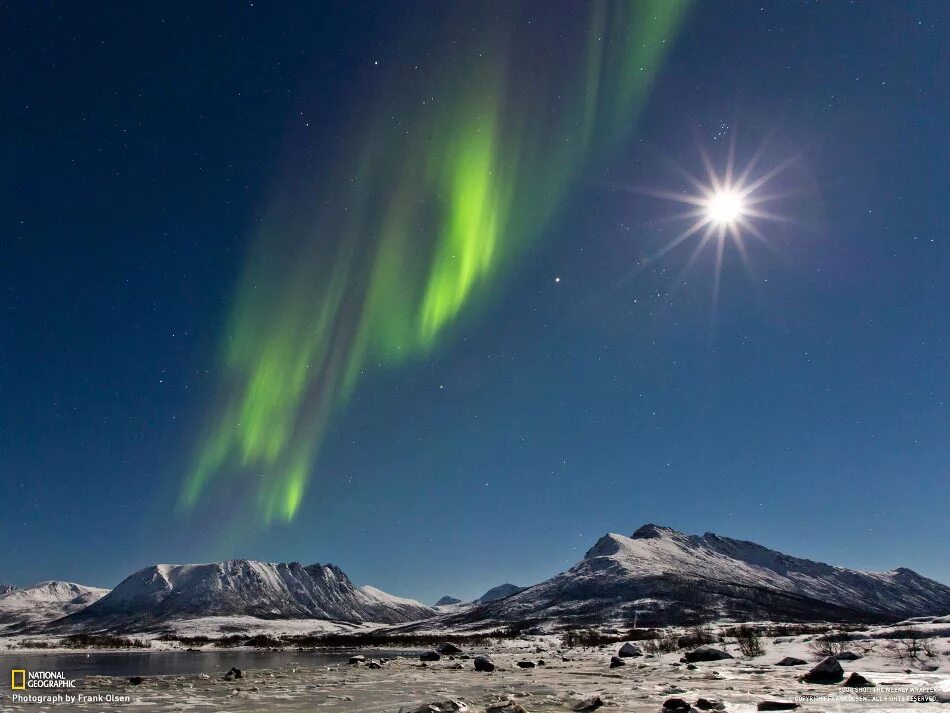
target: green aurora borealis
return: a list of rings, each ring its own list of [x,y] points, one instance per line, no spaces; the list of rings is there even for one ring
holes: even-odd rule
[[[193,510],[216,480],[235,481],[248,499],[243,528],[294,519],[317,463],[327,425],[352,397],[366,366],[392,366],[428,354],[458,331],[450,328],[485,304],[512,265],[541,237],[574,182],[631,132],[686,6],[658,0],[644,3],[596,2],[552,8],[552,16],[530,23],[516,11],[498,14],[498,6],[461,5],[442,37],[432,39],[434,50],[419,67],[380,68],[381,81],[357,109],[340,155],[316,169],[302,161],[280,178],[251,247],[221,343],[219,389],[210,409],[179,499],[183,510]]]

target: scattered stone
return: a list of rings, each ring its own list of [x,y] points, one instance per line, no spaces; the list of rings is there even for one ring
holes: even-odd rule
[[[537,662],[537,666],[545,666],[546,664],[546,663],[543,659],[539,659]]]
[[[352,665],[364,663],[366,659],[364,655],[355,655],[350,657],[349,658],[348,663]]]
[[[430,650],[423,653],[419,656],[419,659],[424,662],[434,661],[438,661],[441,659],[441,655],[437,651],[433,650]]]
[[[536,664],[532,661],[526,660],[521,660],[523,661],[518,661],[516,665],[520,668],[526,669],[535,668]]]
[[[476,656],[474,660],[474,667],[476,671],[491,672],[495,670],[495,664],[491,659],[486,656]]]
[[[857,660],[863,658],[862,655],[856,653],[851,651],[846,651],[836,655],[835,654],[835,658],[840,661],[848,661]]]
[[[236,667],[232,667],[224,676],[224,680],[231,681],[229,680],[239,679],[243,678],[243,674],[241,670]]]
[[[133,676],[129,678],[129,683],[133,685],[138,685],[142,684],[144,680],[143,677],[139,676]]]
[[[668,695],[673,695],[682,694],[686,692],[685,690],[674,685],[670,684],[661,692]]]
[[[687,670],[695,670],[698,668],[695,664],[691,663],[690,663],[686,665]]]
[[[810,670],[801,679],[807,682],[825,684],[837,683],[844,678],[844,672],[838,660],[834,656],[829,656]]]
[[[874,684],[862,675],[853,671],[843,685],[845,687],[861,688],[868,687],[874,687]]]
[[[709,646],[702,646],[686,653],[684,657],[686,662],[700,662],[721,660],[735,658],[725,651]]]
[[[713,710],[722,710],[725,708],[725,704],[720,701],[711,700],[703,698],[698,698],[695,705],[695,708],[706,711]]]
[[[489,705],[486,709],[486,713],[529,713],[524,707],[517,703],[512,701],[508,701],[499,704]]]
[[[787,656],[775,664],[777,666],[792,666],[803,665],[807,664],[807,661],[794,657]]]
[[[793,710],[799,707],[798,703],[787,701],[764,701],[757,704],[757,711],[772,711]]]
[[[460,670],[464,668],[464,666],[460,663],[456,663],[452,665],[447,668],[455,670]]]
[[[366,666],[368,669],[377,670],[382,668],[382,665],[378,662],[374,661],[370,661]]]
[[[572,707],[572,710],[580,712],[586,712],[595,710],[605,705],[605,701],[598,695],[593,695],[575,703]]]
[[[611,656],[610,664],[610,668],[622,667],[626,665],[626,662],[619,656]]]
[[[407,713],[460,713],[471,710],[463,701],[452,699],[448,699],[443,701],[424,704],[417,707]]]
[[[462,653],[462,649],[456,645],[450,642],[443,642],[436,647],[437,652],[443,655],[453,655]]]
[[[663,707],[664,713],[687,713],[692,710],[690,704],[681,698],[669,698],[664,702]]]
[[[629,642],[624,644],[618,651],[618,655],[623,658],[630,657],[638,657],[643,655],[641,648]]]

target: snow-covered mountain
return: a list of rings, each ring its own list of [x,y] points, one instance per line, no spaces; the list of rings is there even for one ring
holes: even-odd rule
[[[435,604],[435,607],[456,605],[462,603],[462,600],[446,595],[438,600]]]
[[[54,620],[81,610],[108,594],[109,590],[60,581],[46,581],[24,589],[10,588],[0,595],[0,633],[12,633],[27,626],[31,626]]]
[[[712,618],[859,621],[869,622],[895,620],[911,616],[942,614],[950,611],[950,588],[903,568],[887,572],[865,572],[792,557],[757,544],[707,533],[701,536],[687,535],[665,527],[647,524],[628,537],[611,533],[602,537],[573,568],[546,581],[500,600],[484,604],[444,619],[448,625],[490,621],[519,621],[543,619],[593,623],[611,619],[638,620],[642,626],[688,623]]]
[[[356,622],[397,623],[412,621],[432,616],[433,610],[414,600],[395,597],[372,587],[356,588],[344,572],[334,565],[287,563],[269,563],[247,560],[230,560],[218,563],[179,565],[160,564],[147,567],[127,577],[110,593],[91,606],[56,623],[55,629],[128,630],[159,627],[163,622],[202,617],[229,616],[250,616],[266,619],[317,619]]]
[[[16,589],[16,586],[12,585],[0,584],[0,596],[8,593]]]
[[[526,588],[508,583],[496,586],[490,589],[475,601],[475,603],[483,604],[509,597],[522,591]]]

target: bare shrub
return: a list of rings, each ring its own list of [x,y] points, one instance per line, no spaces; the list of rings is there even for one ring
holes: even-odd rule
[[[680,647],[676,635],[671,631],[658,632],[654,638],[643,640],[641,645],[645,652],[656,655],[677,651]]]
[[[735,633],[738,646],[742,655],[746,657],[756,657],[764,654],[764,645],[755,627],[746,625],[738,627]]]
[[[919,665],[925,663],[927,659],[937,658],[935,639],[922,630],[909,627],[899,630],[895,630],[884,645],[884,650],[890,655],[902,662],[907,662]]]
[[[836,656],[843,653],[846,649],[846,642],[839,637],[833,634],[827,634],[814,638],[808,645],[808,649],[818,658],[823,659],[829,656]]]

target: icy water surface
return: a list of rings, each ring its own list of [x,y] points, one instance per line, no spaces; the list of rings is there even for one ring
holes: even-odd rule
[[[19,669],[64,672],[66,678],[80,679],[86,676],[146,676],[167,675],[222,674],[234,666],[243,670],[283,668],[296,665],[314,667],[346,662],[351,653],[339,652],[227,650],[189,652],[161,651],[40,653],[0,653],[0,680],[9,681],[10,669]],[[374,655],[385,657],[386,653],[374,652]]]

